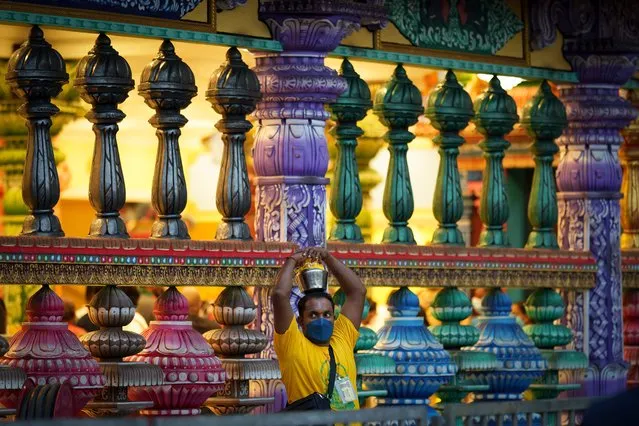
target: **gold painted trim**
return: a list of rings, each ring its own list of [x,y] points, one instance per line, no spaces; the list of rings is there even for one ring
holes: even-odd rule
[[[559,289],[585,289],[594,288],[595,278],[595,273],[589,272],[545,272],[530,270],[479,270],[443,268],[439,269],[409,268],[398,269],[394,268],[355,267],[351,268],[361,277],[366,286],[395,287],[403,286],[437,288],[443,287],[482,288],[542,288],[549,287]],[[337,286],[335,279],[331,277],[331,286]]]
[[[206,0],[209,11],[207,23],[195,21],[166,19],[153,17],[145,17],[129,14],[97,11],[53,6],[37,5],[37,13],[85,19],[96,19],[96,13],[99,13],[99,19],[106,21],[128,24],[146,25],[160,27],[165,27],[184,30],[215,33],[215,22],[217,18],[217,14],[213,4],[215,0]],[[5,10],[29,13],[34,13],[34,5],[23,3],[19,3],[9,0],[0,0],[0,8]]]

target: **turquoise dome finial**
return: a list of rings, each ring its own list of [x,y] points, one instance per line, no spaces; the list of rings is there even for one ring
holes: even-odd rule
[[[418,296],[406,287],[402,287],[391,294],[388,299],[388,307],[389,311],[393,317],[414,317],[418,315],[420,308]]]

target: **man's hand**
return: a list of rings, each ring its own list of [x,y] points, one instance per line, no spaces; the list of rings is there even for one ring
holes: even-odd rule
[[[296,267],[301,266],[305,261],[307,257],[306,252],[307,251],[297,251],[287,258],[287,262],[288,261],[290,260],[294,262],[295,266]]]
[[[311,247],[304,250],[304,255],[309,258],[324,262],[326,262],[333,256],[325,248],[319,247]]]

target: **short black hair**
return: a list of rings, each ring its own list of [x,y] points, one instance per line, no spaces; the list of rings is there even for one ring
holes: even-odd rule
[[[330,301],[333,310],[334,312],[335,305],[333,299],[330,294],[323,291],[312,291],[307,293],[298,301],[297,306],[299,315],[302,316],[307,303],[310,299],[324,298]]]

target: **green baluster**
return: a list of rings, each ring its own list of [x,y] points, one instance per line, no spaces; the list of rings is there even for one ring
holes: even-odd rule
[[[329,239],[350,242],[364,242],[360,228],[355,221],[362,209],[363,200],[355,152],[357,145],[357,138],[364,133],[356,124],[365,117],[367,112],[372,106],[370,90],[348,60],[344,59],[341,67],[340,74],[347,82],[349,88],[330,106],[332,117],[337,123],[335,130],[337,150],[332,188],[330,198],[330,208],[337,222],[332,226]]]
[[[557,238],[554,229],[558,218],[555,177],[552,167],[553,157],[559,150],[558,146],[554,143],[554,139],[559,137],[567,124],[566,110],[563,104],[553,93],[547,81],[543,81],[537,93],[526,106],[523,113],[522,124],[534,141],[531,149],[535,162],[535,168],[528,208],[528,216],[533,228],[525,247],[532,248],[543,248],[554,249],[558,248]]]
[[[489,84],[489,88],[474,103],[475,115],[474,121],[478,131],[486,137],[479,145],[483,152],[486,164],[483,176],[483,184],[480,205],[480,217],[484,226],[480,236],[479,247],[501,247],[509,245],[507,234],[503,228],[508,218],[509,213],[507,196],[504,183],[504,177],[503,160],[506,149],[511,145],[504,138],[513,128],[518,119],[517,110],[515,102],[501,86],[498,78],[494,75]]]
[[[524,327],[526,333],[541,351],[548,364],[548,368],[542,377],[529,387],[534,399],[554,399],[563,391],[579,389],[580,385],[571,383],[560,383],[559,378],[560,370],[585,370],[588,366],[588,358],[583,352],[577,351],[555,349],[555,347],[569,344],[572,340],[572,331],[566,326],[553,323],[564,315],[565,311],[564,303],[560,294],[549,288],[543,288],[537,290],[530,295],[525,303],[526,312],[533,323]],[[553,418],[549,424],[557,424]]]
[[[409,79],[402,65],[398,64],[390,81],[376,93],[374,107],[374,111],[380,118],[383,124],[390,129],[384,137],[389,142],[390,159],[385,186],[383,204],[383,210],[386,217],[389,221],[389,226],[384,230],[383,243],[392,243],[415,244],[413,233],[408,224],[414,210],[414,203],[407,158],[408,143],[416,137],[407,128],[416,123],[423,111],[421,94]]]
[[[470,383],[467,378],[477,372],[491,370],[497,367],[497,360],[493,353],[488,352],[459,350],[462,348],[474,345],[479,340],[479,332],[477,328],[471,325],[463,325],[459,323],[472,314],[472,305],[467,295],[457,288],[444,288],[438,292],[431,306],[432,315],[443,324],[428,327],[430,331],[451,355],[458,368],[457,374],[452,381],[439,387],[436,395],[441,399],[443,404],[461,402],[469,392],[484,391],[489,389],[488,385]]]
[[[445,81],[439,84],[429,97],[426,113],[432,124],[441,133],[432,141],[439,146],[440,161],[433,202],[433,214],[440,224],[433,235],[432,244],[458,245],[463,246],[464,242],[462,234],[458,228],[457,223],[462,217],[464,208],[457,159],[459,148],[465,141],[458,133],[465,128],[473,115],[472,101],[469,95],[458,82],[453,70],[448,70]]]

